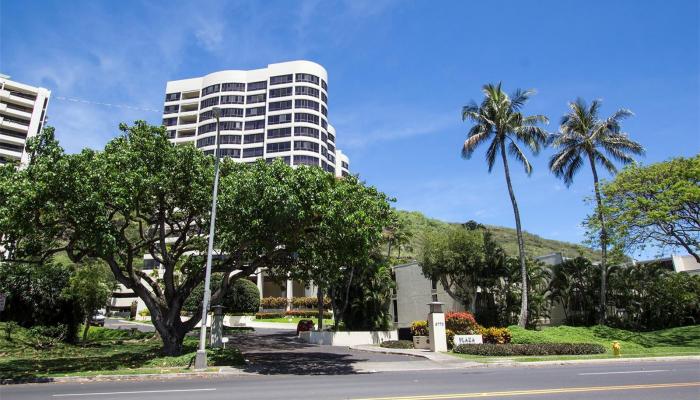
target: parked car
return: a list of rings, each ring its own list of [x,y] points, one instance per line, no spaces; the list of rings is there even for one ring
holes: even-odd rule
[[[99,311],[93,315],[90,319],[90,324],[94,326],[97,326],[104,327],[105,321],[106,318],[104,314]]]

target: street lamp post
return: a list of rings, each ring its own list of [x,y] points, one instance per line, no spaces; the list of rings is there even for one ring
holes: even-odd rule
[[[211,295],[210,284],[212,261],[215,230],[215,225],[217,202],[217,198],[219,175],[219,155],[220,139],[219,141],[220,127],[219,120],[221,113],[220,108],[216,107],[212,109],[213,116],[216,118],[216,135],[215,139],[216,143],[215,158],[215,173],[212,198],[212,204],[207,258],[205,274],[204,291],[202,306],[202,312],[199,348],[197,351],[195,361],[195,369],[203,369],[207,367],[207,361],[205,345],[206,343],[207,317],[209,308],[209,303]]]

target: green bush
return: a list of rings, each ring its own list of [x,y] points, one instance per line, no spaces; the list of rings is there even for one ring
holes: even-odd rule
[[[559,355],[574,355],[601,354],[605,353],[605,349],[601,344],[583,343],[541,343],[537,344],[469,344],[456,346],[452,351],[456,353],[484,356],[536,356]]]
[[[413,321],[411,325],[411,334],[414,336],[428,336],[429,334],[428,324],[427,321]]]
[[[225,307],[225,311],[232,312],[257,312],[260,305],[260,297],[257,285],[247,279],[238,279],[230,285],[226,294],[222,300],[214,305],[221,305]],[[183,305],[182,311],[194,313],[201,309],[204,289],[203,283],[200,283],[191,293]],[[211,278],[211,285],[212,295],[220,287],[223,278],[221,274],[214,274]]]
[[[317,297],[293,297],[291,303],[292,306],[296,308],[300,308],[304,307],[309,308],[317,308],[318,302]],[[324,297],[323,302],[324,309],[330,309],[331,302],[329,297]]]
[[[287,298],[281,297],[265,297],[261,299],[260,304],[263,309],[284,309],[287,305]]]
[[[259,312],[255,314],[256,319],[271,319],[282,318],[286,315],[285,314],[281,312]]]
[[[296,317],[310,318],[314,318],[318,316],[318,310],[292,310],[284,312],[285,316]],[[325,312],[324,310],[323,315],[323,319],[330,319],[333,315],[329,312]]]
[[[150,316],[150,312],[149,309],[145,308],[138,312],[139,315],[143,317],[145,317]]]
[[[16,331],[19,326],[16,322],[12,321],[10,321],[4,324],[5,338],[8,341],[12,341],[12,333]]]
[[[380,347],[388,348],[407,349],[412,349],[414,344],[410,341],[406,340],[388,340],[381,343]]]
[[[511,342],[512,336],[511,331],[507,328],[499,328],[495,327],[487,328],[481,327],[478,332],[483,338],[483,342],[489,344],[507,344]]]
[[[233,285],[226,297],[227,301],[225,301],[223,305],[225,306],[227,311],[235,313],[253,313],[258,311],[260,307],[260,294],[257,285],[249,280],[245,279],[238,279]]]

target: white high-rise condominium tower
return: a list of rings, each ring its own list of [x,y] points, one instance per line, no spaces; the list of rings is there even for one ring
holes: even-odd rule
[[[213,106],[221,109],[221,143],[220,156],[226,156],[244,162],[252,162],[261,158],[268,160],[280,158],[290,165],[315,165],[339,176],[348,175],[349,159],[335,147],[336,140],[334,127],[328,122],[328,79],[326,70],[317,63],[306,61],[294,61],[267,65],[267,68],[252,70],[231,70],[215,72],[202,77],[167,82],[163,118],[170,140],[178,144],[191,142],[208,154],[213,154],[215,149],[216,121],[212,114]]]
[[[21,165],[26,165],[29,160],[25,147],[26,141],[40,132],[44,124],[50,91],[44,88],[35,87],[10,80],[9,76],[0,74],[0,164],[19,161]]]

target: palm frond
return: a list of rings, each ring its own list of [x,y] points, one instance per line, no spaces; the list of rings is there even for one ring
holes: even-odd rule
[[[532,171],[532,167],[527,158],[523,152],[517,144],[511,139],[508,145],[508,152],[517,160],[522,164],[527,174],[530,175]]]
[[[471,128],[468,135],[468,139],[464,143],[462,150],[462,157],[468,159],[470,158],[476,148],[480,144],[491,136],[492,131],[489,127],[479,124],[481,125],[476,125]]]
[[[498,138],[494,138],[494,139],[489,146],[486,152],[486,159],[489,173],[491,172],[494,166],[498,153],[499,146],[499,142]]]
[[[598,162],[600,164],[611,174],[615,174],[617,173],[617,169],[613,163],[603,154],[599,151],[595,151],[593,154],[594,162]]]

